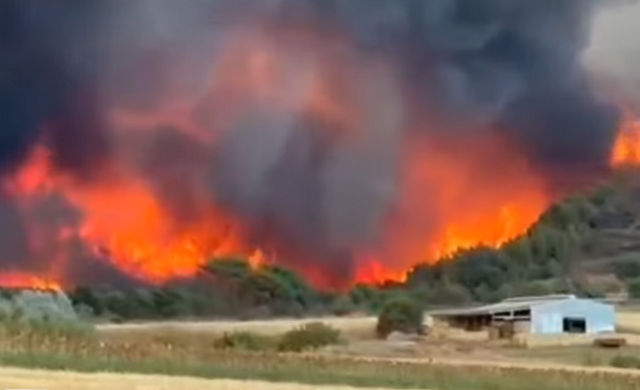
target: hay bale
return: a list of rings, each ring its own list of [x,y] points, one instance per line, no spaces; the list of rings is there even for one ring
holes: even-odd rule
[[[607,348],[616,349],[621,348],[627,345],[627,339],[621,336],[608,336],[606,337],[599,337],[594,340],[594,345],[601,348]]]

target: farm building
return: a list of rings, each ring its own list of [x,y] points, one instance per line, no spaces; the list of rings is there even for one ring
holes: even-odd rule
[[[499,333],[493,336],[501,339],[511,337],[515,334],[525,333],[543,335],[554,335],[566,333],[596,334],[615,331],[615,309],[613,305],[576,297],[572,295],[550,295],[552,296],[528,297],[507,299],[498,303],[479,307],[438,311],[430,313],[434,322],[471,331],[489,330]]]

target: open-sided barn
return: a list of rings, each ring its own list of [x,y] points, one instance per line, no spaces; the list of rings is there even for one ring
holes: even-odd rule
[[[589,299],[579,298],[573,295],[553,295],[549,296],[512,298],[498,303],[473,308],[446,310],[431,312],[431,316],[436,323],[445,323],[450,326],[472,331],[490,329],[507,330],[508,334],[519,333],[525,333],[545,335],[550,335],[568,333],[597,334],[615,331],[615,309],[613,305]]]

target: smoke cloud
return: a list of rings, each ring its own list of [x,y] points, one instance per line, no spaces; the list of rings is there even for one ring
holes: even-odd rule
[[[460,140],[478,133],[500,131],[524,152],[534,167],[552,180],[555,173],[605,169],[620,117],[615,106],[595,95],[581,58],[589,45],[596,3],[583,0],[215,0],[140,0],[136,1],[6,0],[0,4],[0,172],[7,176],[16,170],[39,141],[48,144],[56,168],[83,181],[92,181],[106,161],[120,160],[133,167],[151,185],[178,221],[198,218],[203,188],[211,199],[247,222],[255,245],[269,243],[275,251],[318,262],[335,274],[349,274],[356,249],[377,247],[390,212],[396,209],[404,145],[412,134]],[[225,52],[244,43],[276,54],[283,80],[276,82],[277,93],[257,101],[230,93],[227,84],[242,90],[244,81],[227,78],[210,85],[217,71],[247,65],[251,59],[229,64]],[[151,113],[164,110],[168,101],[196,102],[187,122],[168,117],[153,133],[115,129],[107,117],[117,110]],[[17,218],[2,202],[2,234],[16,236]],[[314,84],[319,76],[332,89],[326,93],[339,103],[327,108]],[[301,103],[316,100],[311,111]]]

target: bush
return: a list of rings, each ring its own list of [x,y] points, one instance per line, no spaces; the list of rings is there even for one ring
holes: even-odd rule
[[[72,303],[65,294],[24,290],[0,297],[0,339],[20,335],[31,335],[40,339],[66,339],[93,336],[93,327],[88,323],[81,321],[74,309]]]
[[[74,322],[78,320],[78,316],[69,298],[64,293],[55,293],[32,291],[25,290],[20,292],[9,298],[2,298],[2,312],[6,314],[11,313],[13,317],[18,317],[30,320],[37,320],[46,319],[50,320]]]
[[[640,358],[633,356],[623,355],[619,355],[612,358],[610,362],[610,366],[620,368],[627,368],[640,369]]]
[[[270,349],[274,347],[275,343],[272,338],[265,336],[249,332],[233,332],[229,333],[226,333],[214,342],[214,346],[219,349],[227,349],[253,351],[262,351]]]
[[[340,331],[321,322],[313,322],[289,331],[284,334],[278,346],[279,351],[285,351],[300,352],[305,350],[314,349],[339,343],[340,337]]]
[[[340,296],[336,298],[331,307],[331,311],[334,315],[339,316],[345,316],[352,313],[356,310],[356,306],[353,302],[349,296],[340,295]]]
[[[390,300],[385,303],[379,316],[376,328],[376,332],[379,337],[384,338],[393,332],[413,333],[422,334],[424,329],[423,328],[424,313],[420,304],[416,301],[406,296],[399,296]]]

